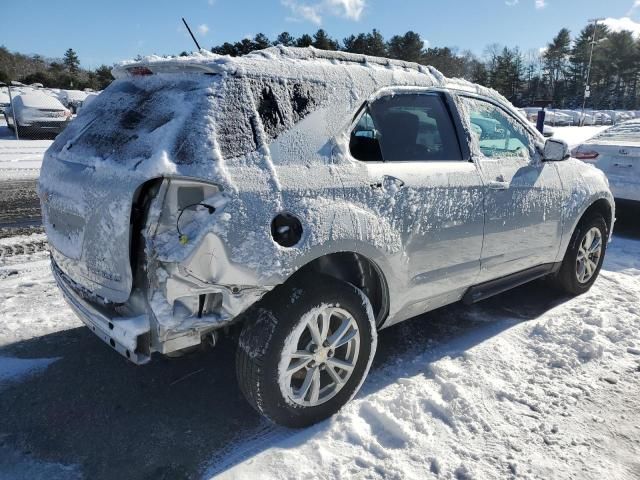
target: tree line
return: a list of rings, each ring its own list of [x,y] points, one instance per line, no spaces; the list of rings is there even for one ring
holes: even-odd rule
[[[495,44],[487,46],[481,57],[468,50],[460,51],[455,48],[426,46],[420,35],[412,30],[386,40],[378,30],[348,36],[341,41],[331,37],[321,28],[314,35],[304,34],[297,38],[284,31],[272,40],[262,33],[233,43],[227,42],[212,48],[212,52],[224,55],[238,56],[274,45],[306,47],[388,57],[433,66],[449,77],[458,77],[496,89],[517,106],[548,105],[558,108],[581,108],[583,100],[592,42],[594,42],[592,65],[590,73],[590,95],[586,102],[587,108],[604,109],[639,109],[640,41],[629,31],[614,32],[601,24],[588,24],[573,39],[570,31],[564,27],[543,49],[523,52],[519,48]]]
[[[17,81],[29,85],[37,82],[48,88],[79,89],[91,88],[100,91],[110,84],[113,79],[110,66],[102,65],[94,70],[80,68],[80,61],[76,52],[72,48],[67,49],[62,58],[58,59],[45,58],[39,55],[27,55],[15,52],[10,52],[5,46],[0,46],[0,82],[7,83],[11,81]]]
[[[216,54],[238,56],[275,45],[306,47],[388,57],[433,66],[447,76],[463,78],[496,89],[517,106],[548,105],[558,108],[581,108],[586,87],[587,72],[590,77],[590,95],[586,102],[587,108],[606,109],[640,109],[640,41],[629,31],[614,32],[601,24],[589,24],[573,37],[568,29],[564,28],[542,49],[523,52],[518,48],[496,44],[488,45],[480,56],[468,50],[460,51],[456,48],[427,46],[419,34],[412,31],[386,39],[378,30],[350,35],[340,41],[332,37],[323,29],[296,37],[285,31],[272,40],[262,33],[233,43],[226,42],[211,49]],[[40,83],[47,87],[104,89],[112,80],[109,66],[103,65],[94,70],[81,69],[77,54],[69,48],[61,59],[47,59],[37,55],[26,55],[10,52],[4,47],[0,47],[0,81],[17,80],[27,84]],[[592,68],[587,71],[593,43]]]

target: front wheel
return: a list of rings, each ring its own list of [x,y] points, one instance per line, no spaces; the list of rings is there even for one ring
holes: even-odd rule
[[[573,235],[559,271],[556,278],[556,283],[560,288],[573,295],[579,295],[589,290],[597,278],[603,263],[608,239],[608,227],[603,217],[599,214],[593,214],[581,220]]]
[[[253,318],[248,318],[240,336],[236,359],[238,381],[247,400],[261,413],[276,423],[290,427],[304,427],[320,421],[334,414],[355,395],[367,374],[375,352],[377,339],[374,319],[369,300],[353,285],[322,275],[308,275],[295,282],[282,286],[255,309]]]

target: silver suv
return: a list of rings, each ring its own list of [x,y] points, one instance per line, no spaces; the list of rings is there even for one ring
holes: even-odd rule
[[[277,423],[299,427],[329,417],[356,394],[368,371],[376,349],[377,330],[453,302],[475,302],[545,275],[572,294],[587,292],[598,275],[612,228],[615,206],[603,173],[570,157],[565,143],[543,137],[498,93],[460,80],[448,80],[433,68],[398,61],[334,52],[276,47],[238,58],[201,54],[191,57],[147,59],[115,68],[115,82],[86,107],[48,150],[42,169],[40,191],[45,228],[50,242],[54,275],[65,297],[84,323],[112,348],[139,365],[150,360],[152,353],[173,354],[240,330],[236,361],[239,384],[251,405]]]

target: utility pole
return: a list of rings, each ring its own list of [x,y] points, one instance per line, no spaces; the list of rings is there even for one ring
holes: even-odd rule
[[[593,22],[594,26],[592,39],[591,43],[591,47],[587,72],[586,79],[585,89],[584,93],[582,109],[580,123],[581,126],[584,125],[584,120],[586,101],[590,96],[590,77],[593,55],[594,48],[597,41],[597,28],[598,22],[604,20],[604,18],[596,18],[594,19],[589,19],[589,22]]]

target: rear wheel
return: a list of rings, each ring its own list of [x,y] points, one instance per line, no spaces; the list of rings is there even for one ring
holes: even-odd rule
[[[293,285],[285,285],[268,297],[255,311],[253,318],[248,318],[240,337],[236,359],[238,381],[247,400],[261,413],[276,423],[291,427],[304,427],[325,419],[335,413],[355,395],[368,372],[376,347],[375,323],[368,299],[353,285],[323,275],[305,276]]]
[[[595,281],[600,271],[605,255],[608,236],[608,227],[601,214],[593,214],[582,219],[572,237],[561,267],[556,278],[556,284],[562,289],[574,295],[582,294],[589,290]]]

